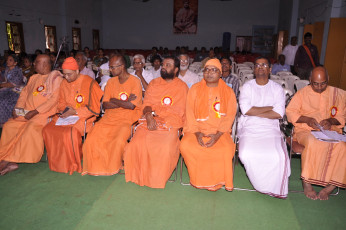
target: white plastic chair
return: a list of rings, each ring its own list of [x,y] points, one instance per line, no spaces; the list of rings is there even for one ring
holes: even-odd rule
[[[237,74],[241,77],[248,74],[253,74],[253,70],[249,69],[240,69],[239,74]]]
[[[284,88],[287,88],[287,83],[283,80],[272,80],[275,82],[279,84]]]
[[[292,75],[286,75],[282,77],[283,80],[287,82],[288,87],[287,88],[291,90],[293,93],[294,91],[294,83],[296,80],[300,80],[300,78],[296,76]]]
[[[244,64],[249,67],[253,70],[254,68],[254,63],[250,62],[245,62],[242,64]]]
[[[280,76],[276,75],[270,75],[270,79],[273,80],[282,80]]]
[[[302,88],[308,85],[309,85],[309,81],[307,80],[296,80],[294,83],[294,89],[296,92]]]
[[[280,71],[282,72],[277,72],[276,75],[280,76],[293,75],[291,72],[287,71]]]

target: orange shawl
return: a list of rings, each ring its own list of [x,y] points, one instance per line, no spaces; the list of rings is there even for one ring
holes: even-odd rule
[[[208,92],[208,85],[207,87],[206,82],[203,78],[199,85],[198,86],[198,92],[205,92],[195,99],[197,100],[196,101],[194,110],[194,114],[196,118],[197,121],[204,121],[209,119],[209,114],[208,99],[209,101]],[[228,101],[231,97],[230,92],[227,88],[228,87],[224,81],[220,78],[217,87],[219,87],[220,93],[220,108],[219,115],[225,116],[226,114],[227,109]]]

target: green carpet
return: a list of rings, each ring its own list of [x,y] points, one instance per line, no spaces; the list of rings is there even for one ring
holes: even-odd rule
[[[118,175],[107,177],[99,177],[63,174],[50,171],[47,163],[42,162],[35,164],[21,164],[19,169],[7,175],[0,177],[0,230],[46,229],[59,230],[78,229],[82,230],[93,229],[215,229],[339,229],[345,229],[345,215],[346,193],[343,189],[338,196],[332,196],[329,201],[313,201],[308,199],[302,194],[289,193],[289,199],[281,200],[254,192],[238,191],[228,192],[222,189],[216,192],[211,192],[180,185],[179,181],[168,183],[165,189],[152,189],[125,182],[124,175]],[[299,177],[300,169],[300,159],[293,159],[290,189],[301,190]],[[236,187],[252,188],[241,165],[236,165],[234,183]],[[183,180],[188,181],[187,169],[184,167]]]

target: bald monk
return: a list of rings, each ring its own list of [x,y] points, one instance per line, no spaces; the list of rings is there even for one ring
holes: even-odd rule
[[[95,80],[88,76],[79,74],[79,68],[77,62],[73,57],[69,57],[64,62],[62,66],[64,79],[61,84],[59,93],[58,110],[60,118],[66,118],[72,116],[78,116],[79,120],[75,124],[58,126],[56,124],[58,118],[54,116],[53,120],[44,127],[43,132],[44,141],[46,146],[50,169],[54,171],[72,174],[75,171],[82,173],[81,161],[82,157],[82,139],[81,137],[84,133],[84,125],[86,119],[94,115],[99,115],[100,109],[100,102],[103,92]],[[86,131],[89,131],[95,118],[88,119]]]
[[[190,178],[190,184],[197,188],[215,191],[219,189],[223,186],[229,191],[233,191],[233,178],[232,161],[235,151],[235,145],[230,135],[232,124],[234,120],[237,108],[237,104],[235,95],[232,89],[222,80],[220,80],[222,68],[219,59],[211,59],[207,62],[203,72],[204,79],[200,82],[192,86],[187,96],[186,115],[187,120],[184,126],[184,136],[181,143],[180,150],[188,169]]]
[[[325,142],[316,139],[311,133],[312,130],[319,130],[318,124],[325,130],[332,130],[340,132],[345,125],[345,114],[346,92],[342,90],[328,85],[328,81],[329,77],[327,71],[324,67],[315,67],[311,73],[310,78],[310,84],[297,92],[286,109],[286,113],[289,121],[293,123],[295,127],[294,132],[294,138],[300,144],[304,146],[304,150],[302,153],[302,170],[301,177],[305,195],[312,200],[327,200],[332,191],[337,187],[346,188],[346,142],[333,143]],[[325,187],[317,194],[313,189],[312,184],[319,185]]]
[[[118,173],[122,166],[124,148],[131,133],[131,127],[132,123],[139,119],[141,113],[140,108],[142,101],[142,88],[140,80],[136,77],[128,73],[126,67],[126,62],[123,56],[117,54],[109,60],[109,69],[114,77],[109,80],[106,86],[103,101],[103,106],[105,113],[101,120],[97,122],[89,134],[83,146],[83,175],[87,174],[92,175],[112,175]]]
[[[62,80],[62,76],[60,72],[56,71],[51,72],[51,63],[48,55],[39,55],[35,61],[35,70],[37,74],[33,75],[27,85],[22,91],[13,112],[13,118],[6,122],[3,128],[0,143],[0,174],[3,175],[18,168],[17,163],[37,163],[41,158],[44,152],[44,144],[42,134],[42,129],[47,123],[47,118],[55,113],[58,100],[59,90],[60,84]],[[20,109],[22,113],[19,112]]]
[[[186,84],[177,77],[179,70],[180,63],[178,59],[173,57],[169,57],[164,59],[161,71],[161,77],[155,79],[150,82],[145,94],[142,108],[143,114],[142,118],[130,143],[125,147],[124,160],[126,182],[130,181],[142,186],[147,186],[153,188],[164,188],[168,179],[176,167],[179,156],[179,144],[178,129],[183,126],[185,119],[185,113],[186,99],[188,88]]]

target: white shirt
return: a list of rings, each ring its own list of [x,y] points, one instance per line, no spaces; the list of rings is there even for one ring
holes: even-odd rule
[[[283,51],[282,54],[285,55],[285,64],[293,66],[294,65],[294,61],[297,50],[299,46],[298,45],[294,46],[293,46],[289,44],[289,45],[286,46]]]
[[[151,71],[145,70],[143,67],[143,70],[142,75],[144,79],[147,83],[147,84],[151,83],[149,82],[154,79],[153,75]],[[135,76],[139,79],[140,79],[135,73],[136,71],[134,70],[131,74]],[[143,86],[142,82],[141,81],[142,86],[142,90],[145,91],[145,90]]]
[[[86,67],[84,67],[84,68],[80,73],[80,74],[85,75],[87,75],[94,79],[95,79],[95,76],[94,72],[90,69]]]
[[[152,74],[154,79],[160,77],[161,77],[161,67],[157,70],[154,69],[154,66],[151,70]]]
[[[109,74],[104,74],[105,73],[109,73],[109,62],[103,64],[99,67],[100,69],[101,72],[102,70],[102,75],[100,84],[99,82],[100,87],[102,87],[102,85],[106,83],[111,77],[110,78]],[[99,73],[98,72],[96,78],[100,77],[99,76]]]
[[[196,83],[198,83],[200,80],[197,74],[196,74],[188,69],[183,77],[180,73],[178,77],[178,78],[185,82],[189,88]]]
[[[273,111],[279,114],[283,117],[285,110],[285,94],[281,85],[271,80],[265,85],[258,85],[255,79],[249,81],[244,84],[240,93],[239,102],[242,114],[239,120],[238,127],[239,134],[248,135],[263,135],[263,131],[268,130],[277,130],[280,134],[279,123],[279,119],[271,119],[245,115],[253,106],[261,107],[268,106],[273,106]],[[253,130],[253,133],[246,133],[242,132],[246,130]],[[272,135],[276,135],[273,132]],[[245,130],[241,130],[244,128]]]

